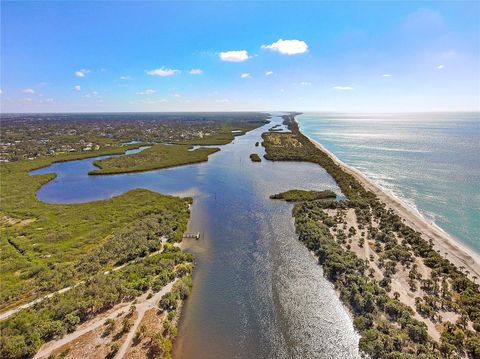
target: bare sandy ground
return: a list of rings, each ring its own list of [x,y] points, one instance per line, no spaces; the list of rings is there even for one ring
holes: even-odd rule
[[[60,348],[73,341],[85,334],[99,327],[104,325],[106,319],[110,318],[112,319],[129,309],[133,302],[128,302],[119,305],[107,315],[100,315],[90,321],[83,324],[75,331],[61,338],[49,342],[43,345],[33,358],[44,358],[57,349]],[[165,286],[158,292],[154,294],[151,298],[147,299],[147,295],[145,294],[138,298],[136,304],[136,310],[138,314],[134,324],[128,334],[126,339],[117,353],[115,357],[119,359],[123,357],[135,334],[136,330],[146,311],[156,306],[162,297],[171,290],[176,280],[174,280]]]
[[[480,255],[464,245],[459,241],[429,222],[417,212],[383,189],[359,171],[350,167],[338,159],[338,158],[319,143],[311,139],[309,140],[318,148],[329,155],[336,164],[340,166],[343,170],[353,176],[368,190],[372,192],[383,202],[405,220],[405,224],[409,225],[413,229],[421,233],[424,239],[428,240],[432,239],[435,249],[440,251],[441,256],[447,256],[447,259],[459,268],[463,266],[469,273],[470,279],[474,276],[480,279]]]

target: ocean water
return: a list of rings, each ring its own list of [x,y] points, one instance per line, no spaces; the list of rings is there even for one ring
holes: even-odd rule
[[[466,113],[361,114],[317,113],[306,113],[297,117],[301,129],[304,134],[319,142],[346,164],[358,169],[375,182],[421,213],[425,218],[473,249],[480,253],[480,112]]]

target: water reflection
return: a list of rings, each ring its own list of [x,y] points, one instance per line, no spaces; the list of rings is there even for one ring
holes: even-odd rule
[[[187,240],[187,249],[196,255],[197,263],[192,294],[184,309],[174,352],[176,358],[358,358],[358,337],[346,312],[340,303],[330,283],[323,278],[321,267],[303,245],[296,240],[290,204],[268,199],[271,194],[294,188],[340,191],[330,176],[319,166],[307,163],[263,161],[259,163],[250,162],[249,153],[265,154],[262,146],[255,147],[255,143],[261,140],[261,134],[282,121],[280,117],[274,117],[271,123],[240,137],[211,156],[208,162],[192,165],[148,172],[106,176],[87,176],[88,171],[94,168],[92,159],[61,163],[36,171],[40,173],[57,172],[57,178],[40,189],[36,194],[40,200],[58,203],[80,202],[108,198],[139,187],[170,194],[192,195],[194,199],[189,231],[204,233],[204,240]]]

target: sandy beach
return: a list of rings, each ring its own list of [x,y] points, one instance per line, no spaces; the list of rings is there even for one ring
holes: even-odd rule
[[[353,176],[368,190],[376,194],[378,198],[405,220],[405,223],[422,234],[423,238],[427,240],[432,239],[435,249],[459,268],[464,267],[465,271],[469,271],[468,276],[471,278],[475,276],[480,279],[480,255],[464,245],[459,241],[429,222],[417,212],[405,204],[399,199],[394,196],[383,189],[359,171],[345,164],[318,142],[310,138],[308,139],[318,148],[329,155],[335,163],[341,167],[346,172]]]

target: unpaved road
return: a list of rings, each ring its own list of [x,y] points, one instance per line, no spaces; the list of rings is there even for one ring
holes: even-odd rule
[[[125,312],[134,303],[132,302],[123,303],[120,305],[106,316],[99,315],[99,316],[83,324],[75,331],[57,340],[51,341],[43,345],[33,358],[47,358],[52,352],[73,341],[85,334],[96,329],[104,324],[106,319],[113,319],[123,312]],[[149,309],[154,307],[163,296],[171,290],[173,285],[177,280],[176,278],[175,280],[166,285],[158,292],[153,295],[150,299],[146,299],[147,295],[145,294],[138,298],[137,297],[136,309],[138,316],[128,335],[126,340],[117,353],[116,358],[122,358],[128,348],[145,313]]]

